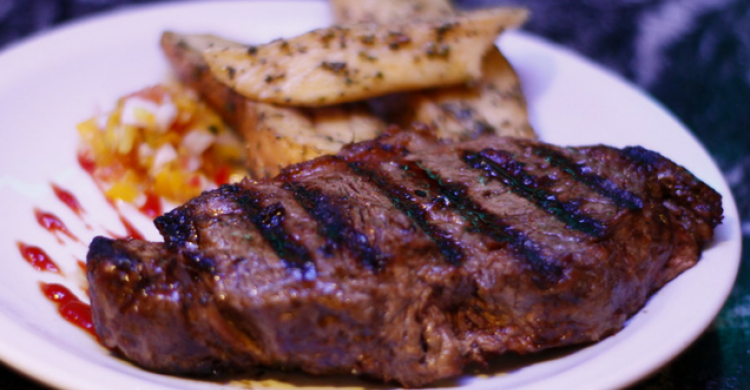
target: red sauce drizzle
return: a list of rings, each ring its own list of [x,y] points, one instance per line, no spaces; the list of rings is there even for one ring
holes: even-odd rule
[[[159,196],[152,192],[148,191],[145,194],[146,198],[145,202],[139,209],[143,214],[152,219],[156,218],[162,214],[162,209],[161,200]]]
[[[76,197],[70,192],[64,189],[53,183],[52,182],[51,186],[54,192],[58,199],[68,206],[76,215],[80,217],[84,211],[80,203]]]
[[[230,171],[229,167],[225,165],[222,165],[218,171],[215,176],[215,180],[214,180],[217,185],[221,185],[226,184],[229,182],[231,172]]]
[[[145,239],[144,235],[137,230],[132,223],[125,218],[114,200],[105,196],[105,198],[115,212],[116,211],[121,222],[126,230],[126,236],[123,237],[108,230],[107,233],[111,236],[117,238],[122,238]],[[146,200],[143,205],[138,210],[152,219],[162,214],[162,209],[161,200],[158,195],[151,192],[145,192]],[[101,184],[95,176],[96,164],[89,154],[78,152],[78,160],[79,164],[92,178],[97,186],[102,190]]]
[[[83,302],[72,293],[69,289],[62,285],[53,283],[47,283],[41,282],[40,285],[42,292],[47,299],[57,304],[58,311],[62,318],[74,325],[86,331],[92,335],[98,338],[94,328],[91,309],[90,305]]]
[[[161,198],[156,194],[148,190],[144,194],[146,197],[144,204],[137,209],[149,218],[153,219],[162,214],[162,205]],[[96,170],[96,163],[89,154],[80,151],[77,156],[79,164],[91,177],[100,190],[104,193],[102,186],[95,174]],[[106,200],[110,205],[119,215],[120,219],[123,223],[128,231],[130,236],[136,238],[144,237],[139,233],[133,227],[123,216],[114,200],[105,196]],[[152,98],[147,93],[145,98]],[[201,184],[198,180],[197,185]]]
[[[81,168],[85,170],[89,175],[93,177],[96,167],[95,161],[92,159],[90,155],[82,153],[78,153],[78,161]]]
[[[106,231],[108,235],[114,238],[123,238],[144,239],[144,237],[134,226],[131,222],[126,219],[120,210],[117,206],[114,200],[106,197],[105,198],[107,202],[117,214],[121,222],[126,230],[126,235],[124,236],[115,233],[109,230]]]
[[[80,243],[81,241],[68,230],[66,226],[58,217],[53,214],[48,212],[44,212],[36,208],[35,207],[34,211],[37,221],[40,225],[48,231],[53,233],[57,237],[59,242],[63,243],[58,234],[63,234],[75,241]]]
[[[61,274],[60,268],[56,264],[45,251],[38,247],[25,244],[21,242],[17,242],[17,246],[23,258],[35,269],[39,271],[46,271]]]
[[[85,275],[87,270],[86,266],[86,262],[85,262],[81,260],[77,260],[77,264],[78,266]]]
[[[131,238],[135,239],[144,240],[145,238],[130,222],[121,215],[119,215],[119,218],[121,222],[125,228],[127,232],[127,236],[123,238]]]

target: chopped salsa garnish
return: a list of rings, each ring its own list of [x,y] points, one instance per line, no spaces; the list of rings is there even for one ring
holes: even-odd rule
[[[245,176],[243,144],[240,140],[209,107],[199,100],[193,92],[182,87],[170,85],[157,85],[120,98],[112,111],[86,120],[76,126],[83,142],[79,151],[79,161],[87,162],[86,169],[103,189],[108,198],[127,202],[139,207],[154,200],[148,197],[154,194],[170,202],[182,203],[206,190],[225,183],[239,181]]]

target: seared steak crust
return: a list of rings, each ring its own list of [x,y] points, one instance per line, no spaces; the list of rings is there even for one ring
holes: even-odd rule
[[[508,138],[486,138],[447,146],[415,134],[401,133],[348,147],[338,155],[323,157],[290,167],[273,179],[228,185],[202,195],[155,220],[165,243],[96,238],[89,249],[87,268],[95,325],[103,343],[145,368],[173,374],[199,374],[242,369],[258,365],[300,369],[313,374],[354,373],[415,387],[460,374],[465,364],[509,351],[528,353],[551,347],[596,341],[619,330],[655,290],[695,263],[722,217],[721,196],[679,166],[656,153],[639,147],[620,149],[603,146],[562,148],[534,141]]]

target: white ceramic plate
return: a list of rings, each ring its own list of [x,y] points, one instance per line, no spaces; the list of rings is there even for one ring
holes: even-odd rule
[[[259,381],[205,382],[148,373],[113,357],[89,335],[61,319],[54,306],[40,294],[39,281],[62,283],[84,297],[85,282],[77,262],[85,258],[86,246],[63,237],[60,241],[35,222],[34,207],[57,214],[84,243],[103,231],[125,233],[117,217],[77,163],[75,153],[78,139],[74,124],[111,105],[119,96],[165,80],[170,72],[156,44],[163,29],[195,33],[212,32],[242,41],[260,43],[329,24],[327,4],[313,1],[266,1],[250,2],[198,2],[135,8],[86,20],[38,36],[0,53],[0,132],[0,251],[3,255],[3,270],[0,274],[0,358],[26,374],[55,387],[80,390],[119,389],[211,389],[227,387],[304,386],[373,386],[350,379],[335,378],[321,379],[273,374]],[[519,72],[529,103],[533,123],[545,141],[569,145],[599,143],[621,146],[638,144],[658,151],[685,166],[724,195],[725,220],[700,263],[658,292],[620,333],[594,345],[562,353],[501,362],[490,375],[467,375],[450,384],[480,389],[610,389],[628,385],[663,365],[695,340],[719,311],[732,285],[739,265],[740,239],[737,209],[722,175],[703,148],[680,123],[648,97],[622,80],[561,48],[523,33],[508,33],[498,42]],[[33,270],[22,258],[17,247],[18,241],[42,247],[59,264],[66,276]],[[85,223],[53,195],[50,182],[72,191],[86,208]],[[138,229],[155,239],[156,231],[145,218],[133,217]]]

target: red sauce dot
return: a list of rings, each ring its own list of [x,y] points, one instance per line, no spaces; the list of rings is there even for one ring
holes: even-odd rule
[[[77,198],[70,192],[60,187],[53,183],[51,185],[54,192],[58,199],[68,206],[76,215],[80,216],[83,212],[83,208]]]
[[[65,287],[59,284],[49,283],[41,283],[41,288],[44,295],[50,300],[56,303],[60,304],[68,302],[72,300],[79,300],[72,292]]]
[[[45,251],[38,247],[25,244],[21,242],[17,242],[17,246],[23,258],[35,269],[41,271],[47,271],[57,273],[61,273],[60,269]]]
[[[59,305],[58,311],[65,320],[85,330],[93,335],[96,335],[93,322],[91,308],[89,305],[81,301],[69,301]]]
[[[59,217],[53,214],[48,212],[44,212],[40,210],[35,208],[34,211],[37,222],[44,228],[48,231],[56,235],[60,233],[65,235],[71,239],[77,242],[81,242],[78,238],[71,233],[66,226]]]
[[[40,285],[42,292],[47,299],[57,304],[58,312],[63,319],[98,338],[94,328],[92,314],[90,305],[83,302],[79,299],[66,287],[62,285],[53,283],[42,283]]]

